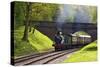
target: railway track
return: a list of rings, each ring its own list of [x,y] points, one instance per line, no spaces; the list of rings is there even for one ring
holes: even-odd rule
[[[55,52],[50,52],[39,54],[29,56],[17,59],[16,61],[15,59],[15,66],[21,65],[25,65],[38,64],[46,64],[50,63],[56,59],[62,57],[62,56],[67,55],[80,49],[70,49],[68,50],[61,51]]]
[[[21,57],[14,60],[14,63],[18,63],[23,61],[26,60],[30,59],[44,55],[44,54],[53,53],[55,51],[50,51],[52,52],[47,52],[35,54],[30,55]]]

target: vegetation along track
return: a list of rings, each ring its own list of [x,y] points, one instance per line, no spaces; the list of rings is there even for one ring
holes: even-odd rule
[[[55,52],[46,53],[39,55],[31,57],[28,59],[29,58],[25,59],[24,59],[19,62],[15,63],[15,65],[25,65],[38,64],[46,64],[53,61],[54,60],[58,58],[73,52],[79,49],[69,49],[71,50],[67,50]]]

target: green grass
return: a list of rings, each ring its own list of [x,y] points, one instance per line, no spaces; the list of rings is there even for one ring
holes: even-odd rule
[[[24,30],[24,26],[21,27],[16,30],[14,30],[14,57],[16,57],[25,55],[29,54],[43,51],[48,50],[53,48],[52,45],[53,42],[46,36],[38,31],[39,30],[35,30],[35,31],[34,35],[32,32],[29,33],[29,37],[28,38],[29,42],[23,41],[22,40]]]
[[[88,45],[84,47],[80,50],[71,55],[71,56],[64,61],[64,63],[69,62],[81,62],[92,61],[96,61],[97,59],[97,41],[95,41],[93,42]]]

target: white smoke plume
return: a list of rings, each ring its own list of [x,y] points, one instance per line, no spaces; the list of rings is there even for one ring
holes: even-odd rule
[[[61,30],[62,29],[62,25],[67,22],[71,22],[76,23],[74,22],[79,23],[91,23],[92,22],[91,19],[90,15],[88,14],[90,14],[88,10],[88,7],[87,6],[83,6],[77,5],[79,6],[73,5],[60,5],[59,8],[57,15],[56,21],[58,30]]]

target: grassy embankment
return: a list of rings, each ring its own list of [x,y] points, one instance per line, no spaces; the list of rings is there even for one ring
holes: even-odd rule
[[[14,56],[16,57],[25,55],[37,52],[46,51],[52,48],[53,48],[52,45],[53,42],[46,36],[38,31],[39,30],[35,30],[35,31],[34,35],[31,31],[29,34],[29,39],[28,37],[29,42],[23,41],[22,40],[24,29],[24,27],[21,27],[16,30],[14,30]]]
[[[93,42],[88,45],[84,47],[80,50],[71,55],[71,56],[64,61],[65,63],[68,62],[79,62],[92,61],[96,61],[97,59],[97,41],[95,41]]]

